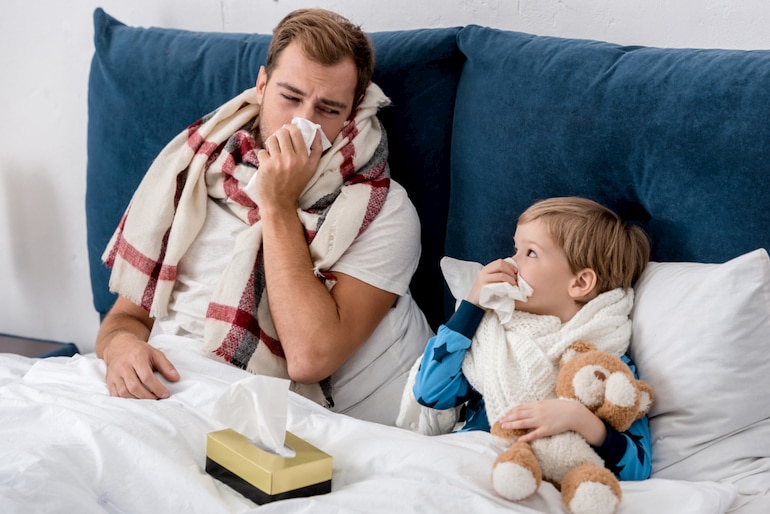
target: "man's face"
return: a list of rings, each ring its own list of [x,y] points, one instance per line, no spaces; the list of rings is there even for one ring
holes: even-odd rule
[[[333,142],[342,129],[352,110],[357,78],[357,71],[353,60],[348,58],[333,66],[326,66],[313,62],[306,57],[297,43],[293,42],[288,45],[280,55],[269,78],[264,67],[260,69],[257,81],[257,101],[261,105],[259,126],[261,143],[285,124],[289,124],[294,117],[302,117],[320,125],[328,139]]]

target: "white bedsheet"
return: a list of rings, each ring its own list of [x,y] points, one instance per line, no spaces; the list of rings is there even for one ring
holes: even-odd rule
[[[178,367],[182,380],[170,386],[172,397],[161,401],[128,400],[110,397],[104,382],[104,363],[92,355],[38,360],[7,354],[0,355],[0,512],[156,513],[184,512],[212,514],[250,512],[366,513],[417,512],[564,512],[558,492],[549,484],[543,484],[536,496],[516,505],[494,495],[488,478],[495,451],[489,434],[477,432],[450,434],[433,438],[332,413],[292,393],[289,398],[288,429],[333,456],[332,494],[277,502],[259,507],[204,472],[206,433],[223,428],[210,416],[212,403],[230,384],[248,374],[190,350],[185,340],[166,338],[156,342]],[[734,488],[716,483],[653,479],[642,482],[622,482],[624,497],[617,514],[648,513],[705,514],[726,512],[735,498]]]

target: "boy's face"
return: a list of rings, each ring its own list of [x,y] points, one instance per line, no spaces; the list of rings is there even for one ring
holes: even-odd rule
[[[306,57],[298,43],[292,42],[281,53],[269,78],[264,67],[260,69],[256,85],[258,102],[261,106],[260,114],[259,135],[263,141],[284,125],[289,124],[294,117],[302,117],[320,125],[327,138],[333,142],[351,113],[353,106],[357,75],[355,64],[352,59],[348,58],[335,65],[325,66],[312,61]]]
[[[570,269],[565,252],[555,243],[542,220],[534,220],[527,223],[519,224],[514,236],[515,250],[513,257],[518,267],[518,274],[533,288],[533,295],[525,302],[516,302],[516,309],[523,312],[545,315],[554,315],[561,318],[563,322],[571,318],[579,308],[569,293],[571,285],[576,277]]]

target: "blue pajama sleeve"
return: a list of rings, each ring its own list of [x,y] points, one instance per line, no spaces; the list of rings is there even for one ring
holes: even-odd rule
[[[626,480],[631,481],[648,479],[651,474],[651,438],[647,415],[632,424],[627,431],[620,433],[606,423],[607,435],[601,446],[593,447],[605,462],[605,466],[615,474],[619,480]],[[630,368],[638,380],[638,376],[635,364],[628,356],[621,357]]]
[[[416,400],[422,405],[437,409],[446,409],[465,403],[474,392],[462,372],[462,364],[465,354],[471,343],[471,338],[484,314],[484,310],[464,300],[458,309],[446,324],[439,327],[437,334],[429,340],[426,346],[413,390]]]

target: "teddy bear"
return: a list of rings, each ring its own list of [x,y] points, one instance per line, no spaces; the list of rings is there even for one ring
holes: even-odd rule
[[[572,514],[608,514],[614,512],[622,497],[620,485],[616,477],[604,466],[604,462],[582,436],[572,431],[538,439],[529,443],[516,441],[526,431],[502,429],[498,420],[490,431],[506,448],[493,463],[492,484],[496,492],[509,500],[519,501],[535,493],[542,480],[547,480],[560,489],[563,503]],[[633,422],[647,414],[653,402],[653,392],[648,384],[635,378],[629,367],[619,357],[597,350],[591,343],[579,341],[569,346],[560,359],[556,388],[557,397],[577,401],[585,405],[601,419],[620,432],[627,430]]]

